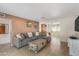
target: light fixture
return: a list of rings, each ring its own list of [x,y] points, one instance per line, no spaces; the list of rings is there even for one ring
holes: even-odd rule
[[[0,17],[6,17],[8,15],[6,13],[0,12]]]

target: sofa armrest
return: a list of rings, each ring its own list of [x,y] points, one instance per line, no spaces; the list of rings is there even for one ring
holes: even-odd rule
[[[18,38],[14,38],[13,43],[14,46],[18,48],[22,47],[21,46],[21,40],[23,39]]]

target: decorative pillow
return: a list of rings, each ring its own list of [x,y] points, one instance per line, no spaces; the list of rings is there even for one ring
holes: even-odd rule
[[[47,33],[46,36],[49,37],[49,33]]]
[[[31,32],[27,33],[29,37],[32,37],[33,36]]]
[[[22,34],[17,34],[16,37],[18,38],[22,38],[21,35]]]
[[[32,35],[35,36],[36,36],[34,31],[33,33],[32,31]]]
[[[22,39],[26,38],[25,37],[24,34],[20,33],[21,34],[17,34],[16,37]]]
[[[39,32],[36,32],[35,35],[38,36],[39,36]]]

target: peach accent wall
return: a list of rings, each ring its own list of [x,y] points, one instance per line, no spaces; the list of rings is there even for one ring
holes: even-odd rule
[[[29,32],[35,32],[36,30],[40,31],[38,30],[40,29],[35,29],[36,24],[38,27],[39,28],[39,23],[35,21],[30,20],[32,23],[33,24],[31,28],[28,28],[27,25],[27,21],[30,21],[27,19],[25,19],[14,16],[9,16],[8,19],[9,17],[12,21],[12,34],[13,36],[18,33]]]
[[[27,21],[29,21],[29,19],[26,19],[15,16],[9,15],[6,17],[11,20],[12,20],[12,40],[16,34],[19,33],[28,32],[32,32],[39,31],[39,26],[39,22],[31,20],[30,20],[32,23],[33,24],[31,28],[28,28],[27,25]],[[35,26],[37,26],[38,28],[36,30]]]

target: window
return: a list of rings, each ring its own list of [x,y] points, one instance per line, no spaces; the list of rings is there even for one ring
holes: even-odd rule
[[[60,31],[60,23],[58,22],[54,22],[52,25],[52,30],[53,32]]]

